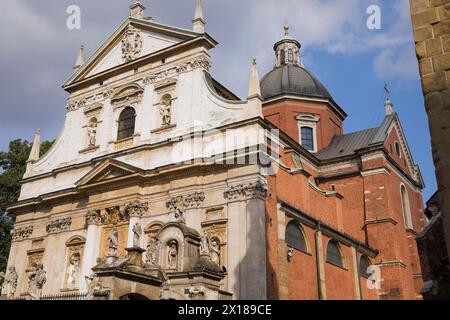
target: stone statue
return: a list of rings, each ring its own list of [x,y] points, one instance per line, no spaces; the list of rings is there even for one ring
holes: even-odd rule
[[[155,237],[151,237],[147,246],[147,261],[150,265],[154,266],[157,265],[157,260],[160,243],[160,241]]]
[[[107,240],[108,242],[108,256],[111,257],[117,257],[118,255],[118,232],[116,227],[114,227],[111,234],[108,238]]]
[[[133,233],[133,247],[138,248],[140,248],[140,239],[142,235],[142,228],[140,224],[141,223],[136,223],[133,227],[132,231]]]
[[[178,250],[176,241],[172,241],[171,243],[170,241],[170,246],[168,252],[168,263],[169,269],[177,270],[178,254]]]
[[[43,270],[43,265],[39,263],[33,263],[32,265],[32,269],[26,271],[30,274],[28,274],[28,293],[30,297],[31,300],[40,300],[42,294],[42,290],[44,285],[45,284],[47,279],[46,276],[46,271]]]
[[[103,290],[103,286],[101,282],[101,280],[96,274],[93,274],[85,276],[85,278],[87,286],[87,300],[93,300],[94,298],[94,292]]]
[[[13,299],[16,291],[18,279],[18,275],[16,271],[15,267],[9,267],[9,272],[4,279],[3,288],[4,289],[6,290],[6,294],[8,299]]]
[[[211,240],[210,245],[211,260],[216,264],[220,266],[220,244],[218,239],[216,238],[215,238]]]
[[[95,122],[91,122],[87,128],[88,132],[89,147],[95,147],[96,145],[97,126],[97,123]]]
[[[201,236],[200,249],[200,255],[210,255],[210,241],[208,236],[207,233],[203,233],[202,238]]]
[[[171,116],[172,98],[169,96],[171,95],[165,95],[162,99],[160,105],[160,113],[162,117],[162,125],[165,126],[169,126],[171,123]]]
[[[68,275],[67,280],[67,288],[70,289],[76,289],[80,273],[80,263],[81,257],[80,252],[74,252],[70,257],[70,264],[67,271]]]

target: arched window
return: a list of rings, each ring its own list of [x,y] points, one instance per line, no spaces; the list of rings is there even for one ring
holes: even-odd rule
[[[401,198],[403,214],[404,220],[405,228],[409,229],[413,229],[411,214],[409,199],[407,191],[404,185],[401,185]]]
[[[359,272],[360,276],[367,277],[367,278],[371,276],[371,275],[372,274],[368,273],[368,269],[371,265],[371,263],[369,259],[366,255],[362,255],[360,259],[359,268]]]
[[[135,110],[131,107],[126,107],[121,113],[119,117],[118,128],[118,135],[117,140],[120,140],[132,137],[134,135],[135,127],[135,121],[136,115]]]
[[[314,141],[314,132],[313,128],[304,126],[302,127],[301,128],[301,143],[303,147],[310,151],[314,151],[315,150]]]
[[[281,64],[285,64],[286,59],[286,55],[285,50],[281,50],[280,53],[280,60]]]
[[[288,60],[291,64],[293,61],[293,55],[294,57],[293,51],[294,50],[290,49],[288,51]]]
[[[330,240],[328,243],[327,250],[327,262],[331,263],[332,264],[343,268],[344,267],[342,254],[340,248],[339,244],[334,240]]]
[[[396,153],[399,158],[403,157],[402,156],[402,155],[399,143],[396,140],[394,143]]]
[[[290,222],[289,222],[286,228],[285,239],[287,244],[292,247],[301,251],[306,252],[307,252],[307,247],[305,238],[300,226],[296,223],[292,221]]]

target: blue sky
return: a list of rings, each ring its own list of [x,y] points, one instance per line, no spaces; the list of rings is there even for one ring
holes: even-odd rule
[[[273,68],[273,44],[282,37],[284,22],[291,26],[291,35],[302,43],[302,58],[305,66],[321,80],[331,93],[336,101],[349,115],[345,123],[345,131],[349,132],[377,126],[384,117],[384,84],[388,83],[391,90],[391,98],[402,122],[415,162],[420,165],[427,187],[424,191],[424,201],[433,194],[436,188],[427,118],[425,111],[411,29],[408,0],[226,0],[204,0],[207,32],[221,43],[212,51],[213,63],[212,73],[214,77],[240,96],[246,96],[251,59],[256,56],[261,77]],[[0,149],[5,150],[10,140],[20,138],[31,140],[36,129],[41,128],[44,139],[55,139],[64,123],[66,94],[61,88],[61,84],[70,74],[80,45],[85,44],[87,54],[92,53],[127,17],[132,0],[58,0],[2,0],[2,8],[7,14],[0,19],[0,35],[3,40],[0,63],[0,78],[1,84]],[[143,0],[148,12],[156,21],[190,29],[194,10],[194,0]],[[368,5],[376,4],[381,7],[382,30],[369,30],[366,25]],[[73,3],[81,7],[81,30],[66,29],[67,7]]]

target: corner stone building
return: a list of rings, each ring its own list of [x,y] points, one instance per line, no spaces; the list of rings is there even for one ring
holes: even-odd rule
[[[450,130],[449,124],[450,120],[450,0],[410,0],[415,43],[417,56],[419,63],[426,109],[428,116],[432,145],[433,159],[435,164],[438,187],[438,192],[431,198],[426,212],[430,219],[430,226],[421,234],[418,240],[421,262],[424,272],[425,285],[422,291],[425,299],[450,299],[450,264],[449,260],[450,244],[450,148],[449,140]]]
[[[283,37],[275,45],[275,67],[260,82],[255,60],[252,65],[248,98],[243,101],[211,77],[208,71],[211,65],[209,51],[217,44],[205,31],[201,1],[197,0],[192,31],[164,25],[144,16],[144,8],[138,0],[131,8],[131,15],[86,62],[81,49],[73,74],[63,86],[69,94],[65,124],[61,134],[49,152],[38,159],[39,138],[37,134],[23,182],[19,201],[8,209],[16,218],[8,268],[15,268],[18,278],[16,287],[5,284],[2,294],[17,299],[48,299],[63,297],[94,299],[419,299],[423,283],[415,239],[424,226],[421,192],[423,185],[419,169],[414,163],[398,117],[391,102],[386,101],[386,117],[378,127],[344,135],[343,123],[347,115],[323,85],[301,63],[299,42],[291,37],[287,25]]]

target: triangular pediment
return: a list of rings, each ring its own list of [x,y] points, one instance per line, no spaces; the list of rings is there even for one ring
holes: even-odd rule
[[[122,162],[115,160],[105,160],[80,179],[76,184],[79,187],[106,182],[113,181],[118,179],[136,175],[137,174],[142,174],[143,170]]]
[[[130,17],[97,49],[94,53],[66,82],[63,87],[67,87],[72,84],[105,72],[122,65],[131,64],[135,61],[141,58],[171,47],[186,41],[191,40],[199,36],[199,34],[189,30],[173,27],[157,23],[151,20],[139,19]]]

